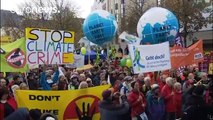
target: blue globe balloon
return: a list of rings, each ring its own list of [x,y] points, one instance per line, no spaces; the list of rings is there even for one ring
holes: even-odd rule
[[[103,10],[95,10],[97,11],[93,11],[85,20],[83,24],[83,32],[87,39],[94,43],[99,45],[103,45],[103,44],[112,40],[116,34],[117,28],[117,23],[114,16],[108,12]]]
[[[173,45],[178,32],[179,32],[179,25],[178,20],[174,14],[168,10],[164,8],[158,7],[154,7],[145,12],[140,19],[137,26],[137,32],[139,36],[142,40],[142,44],[148,44],[146,43],[155,44],[163,42],[168,41],[169,41],[171,46],[172,45]]]

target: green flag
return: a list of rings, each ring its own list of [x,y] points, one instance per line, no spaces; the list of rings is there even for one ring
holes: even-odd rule
[[[26,72],[28,69],[27,63],[26,52],[26,43],[25,38],[22,38],[15,41],[15,42],[0,46],[0,61],[1,59],[0,66],[0,71],[3,72]]]

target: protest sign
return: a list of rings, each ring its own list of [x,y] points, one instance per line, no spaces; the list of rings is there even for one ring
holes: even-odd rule
[[[130,55],[133,62],[133,69],[134,73],[138,73],[142,72],[142,73],[146,72],[150,72],[164,70],[170,69],[171,67],[170,57],[169,42],[165,42],[163,43],[151,45],[137,45],[139,46],[129,45],[129,47]]]
[[[27,60],[28,64],[72,64],[74,61],[74,53],[73,55],[74,47],[74,32],[70,31],[62,31],[45,29],[33,28],[26,28],[26,44],[27,56]]]
[[[204,41],[200,40],[198,42],[187,48],[184,48],[180,46],[175,46],[171,48],[171,60],[172,68],[177,68],[182,66],[193,65],[191,64],[196,64],[203,61],[204,60],[203,49],[203,42]]]
[[[1,59],[0,66],[0,71],[3,72],[26,72],[28,70],[28,66],[26,64],[26,56],[25,39],[23,38],[21,38],[12,43],[10,43],[3,45],[0,46],[0,61]]]
[[[81,120],[81,118],[79,118],[78,113],[82,116],[83,116],[82,112],[89,110],[89,115],[85,115],[88,116],[92,116],[93,114],[93,120],[98,120],[100,119],[100,115],[98,107],[98,102],[102,99],[101,95],[103,91],[109,88],[109,85],[103,85],[105,86],[101,86],[84,89],[77,90],[73,90],[67,91],[69,90],[63,91],[42,91],[22,90],[17,90],[16,94],[16,98],[17,102],[19,108],[23,107],[27,107],[29,109],[37,109],[41,110],[42,114],[44,112],[49,112],[54,114],[57,115],[58,119],[61,120]]]

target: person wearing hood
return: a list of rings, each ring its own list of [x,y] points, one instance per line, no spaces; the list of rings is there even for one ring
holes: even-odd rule
[[[102,94],[103,100],[99,102],[99,111],[100,109],[101,120],[121,120],[121,118],[122,117],[122,119],[123,120],[125,120],[122,116],[126,114],[130,113],[129,112],[129,105],[125,98],[120,97],[121,103],[119,104],[114,104],[112,100],[112,95],[113,97],[111,90],[106,90],[102,92]],[[126,119],[127,120],[130,120],[128,119],[130,118]]]

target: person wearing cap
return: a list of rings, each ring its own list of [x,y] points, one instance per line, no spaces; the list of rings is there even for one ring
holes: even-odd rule
[[[131,76],[126,76],[124,79],[123,85],[121,89],[120,90],[120,94],[123,95],[128,95],[128,94],[131,90],[131,84],[130,84],[133,79]]]
[[[164,119],[165,111],[165,106],[163,98],[160,95],[160,88],[158,84],[154,84],[151,86],[151,90],[148,92],[147,93],[147,113],[149,120],[164,120],[165,118]]]
[[[129,120],[129,118],[126,118],[124,119],[122,116],[129,113],[129,105],[125,98],[120,97],[121,102],[119,103],[121,104],[114,104],[112,101],[112,96],[113,96],[111,91],[110,90],[106,90],[102,92],[102,94],[103,100],[99,102],[99,107],[101,118],[101,120],[122,120],[120,119],[125,120]]]

